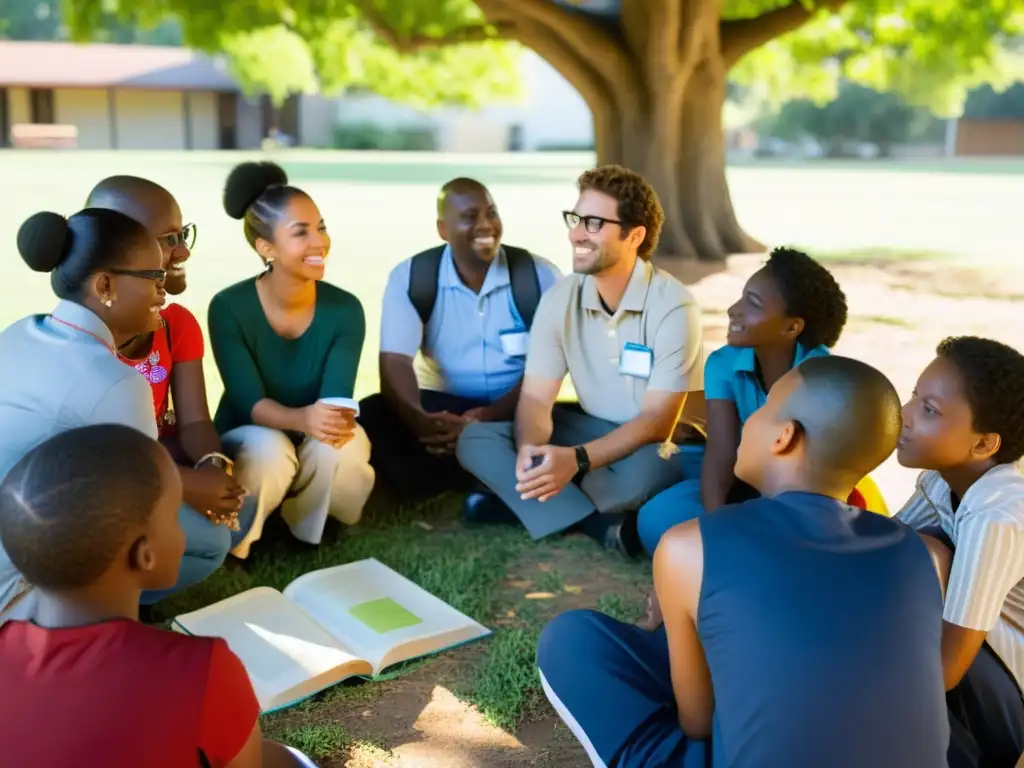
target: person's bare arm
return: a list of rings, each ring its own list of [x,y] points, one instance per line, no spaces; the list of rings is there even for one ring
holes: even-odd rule
[[[701,477],[701,487],[702,499],[705,510],[712,511],[724,505],[730,489],[735,481],[734,470],[738,448],[740,424],[736,405],[732,400],[710,399],[706,401],[707,415],[707,442]]]
[[[497,422],[504,421],[510,421],[514,419],[522,388],[522,378],[510,390],[489,404],[469,411],[465,414],[468,418],[472,413],[476,420]]]
[[[645,394],[639,416],[621,425],[605,435],[585,445],[592,469],[608,465],[629,455],[645,445],[666,440],[673,434],[676,417],[686,393],[658,390],[648,390]]]
[[[918,532],[918,534],[927,549],[938,578],[942,595],[944,600],[946,594],[953,557],[951,550],[940,540],[930,535]]]
[[[416,432],[420,433],[425,414],[421,405],[420,391],[413,363],[413,358],[403,354],[383,352],[379,354],[379,368],[381,393],[403,422]]]
[[[945,690],[949,691],[958,686],[976,658],[987,636],[987,632],[979,630],[969,629],[943,621],[942,642],[942,659]]]
[[[306,432],[305,410],[301,408],[293,408],[285,406],[269,398],[263,398],[254,405],[251,413],[251,417],[254,424],[283,431]]]
[[[553,432],[552,412],[562,383],[561,379],[540,378],[533,376],[524,376],[515,416],[514,429],[517,449],[524,445],[539,446],[547,444],[550,440]]]
[[[174,364],[172,371],[170,387],[181,449],[187,458],[194,463],[207,454],[222,451],[221,441],[211,419],[206,390],[202,359]]]
[[[970,592],[953,598],[961,610],[964,623],[972,623],[976,627],[994,623],[994,617],[1010,587],[1019,580],[1019,569],[1002,563],[998,565],[988,562],[991,554],[1008,546],[1012,552],[1016,542],[1019,546],[1021,535],[1015,526],[994,524],[985,526],[973,540],[975,547],[972,553],[982,563],[956,562],[954,553],[942,542],[936,538],[923,533],[918,534],[926,546],[938,576],[944,600],[948,600],[958,589],[954,582],[968,583]],[[945,690],[949,691],[958,686],[975,660],[987,637],[987,630],[962,626],[944,618],[942,633],[941,650]],[[988,617],[979,617],[972,605],[973,600],[993,601],[994,607]],[[967,523],[972,527],[985,524],[973,518]],[[963,529],[960,535],[969,539],[970,530]],[[949,604],[944,613],[949,614]]]
[[[697,629],[697,619],[703,571],[703,550],[699,521],[691,520],[669,530],[661,539],[654,555],[654,583],[656,596],[662,609],[669,652],[671,680],[680,724],[689,738],[706,738],[710,736],[714,709],[714,696],[710,672]]]

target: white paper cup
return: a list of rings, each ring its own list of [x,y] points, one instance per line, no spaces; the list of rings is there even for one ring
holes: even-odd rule
[[[356,400],[351,398],[337,397],[327,397],[325,398],[320,398],[319,402],[336,407],[348,409],[354,411],[356,416],[358,416],[360,412],[359,402]]]

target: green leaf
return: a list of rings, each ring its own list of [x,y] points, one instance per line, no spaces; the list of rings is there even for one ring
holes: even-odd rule
[[[303,39],[283,26],[278,25],[245,32],[223,33],[220,38],[221,48],[230,58],[232,73],[247,94],[251,96],[264,92],[269,95],[275,106],[280,107],[291,93],[313,93],[318,87],[313,58],[308,47]]]

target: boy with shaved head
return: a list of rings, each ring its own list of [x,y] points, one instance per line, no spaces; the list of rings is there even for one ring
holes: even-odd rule
[[[832,768],[932,768],[945,764],[949,736],[940,649],[943,599],[937,559],[942,548],[898,522],[845,504],[855,482],[882,463],[896,447],[901,429],[899,396],[884,374],[849,357],[811,357],[780,378],[761,407],[745,421],[734,474],[755,488],[762,496],[677,525],[662,537],[654,557],[655,588],[664,612],[664,626],[651,632],[587,610],[565,613],[547,625],[539,641],[538,664],[546,694],[597,766],[828,766]]]
[[[302,755],[261,737],[258,703],[245,668],[223,640],[176,633],[138,623],[141,593],[174,585],[186,542],[177,516],[182,494],[181,481],[169,454],[155,441],[131,427],[107,424],[65,431],[32,449],[0,483],[0,541],[19,571],[37,588],[38,604],[33,621],[12,620],[0,626],[0,736],[4,766],[102,765],[106,768],[134,768],[138,766],[221,766],[227,768],[282,768],[312,765]]]
[[[510,420],[517,404],[532,318],[540,297],[561,275],[555,266],[523,249],[503,244],[502,219],[488,189],[477,180],[460,177],[445,183],[437,197],[437,232],[443,243],[402,262],[392,270],[384,292],[380,341],[380,393],[362,400],[360,420],[373,446],[371,459],[379,482],[411,497],[425,496],[448,490],[469,489],[473,478],[461,469],[454,455],[455,442],[467,423]]]

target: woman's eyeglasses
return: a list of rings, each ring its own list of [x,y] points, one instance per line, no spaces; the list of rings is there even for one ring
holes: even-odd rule
[[[112,274],[130,276],[151,280],[159,283],[165,281],[167,274],[167,270],[163,269],[145,270],[117,269],[108,270]]]
[[[599,232],[605,224],[615,224],[622,225],[622,221],[605,218],[598,216],[583,216],[571,211],[562,211],[563,219],[569,230],[574,230],[581,222],[587,232],[593,234]]]
[[[197,238],[197,228],[195,224],[187,224],[179,232],[161,235],[157,237],[162,243],[166,244],[169,249],[173,249],[181,246],[185,246],[190,250],[193,248]]]

